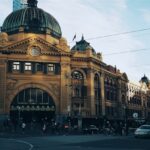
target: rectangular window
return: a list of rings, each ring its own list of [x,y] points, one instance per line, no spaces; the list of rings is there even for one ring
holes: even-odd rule
[[[53,64],[48,64],[48,72],[54,72],[55,70],[55,65]]]
[[[43,67],[42,63],[36,63],[36,71],[43,71]]]
[[[13,70],[19,71],[20,69],[20,62],[13,62]]]
[[[31,63],[25,63],[25,70],[27,71],[31,71]]]

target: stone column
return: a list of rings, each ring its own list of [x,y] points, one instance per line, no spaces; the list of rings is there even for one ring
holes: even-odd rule
[[[90,103],[91,115],[94,116],[95,114],[95,107],[94,92],[94,74],[92,69],[90,69],[89,71],[88,69],[87,80],[87,85],[88,87],[87,88],[88,100]]]
[[[71,78],[70,73],[71,72],[70,69],[70,65],[66,63],[62,63],[61,66],[61,82],[60,97],[60,113],[62,113],[66,115],[68,114],[69,108],[71,104],[70,93],[70,87],[71,89],[70,85],[71,87],[70,82]]]
[[[100,90],[101,94],[101,104],[102,116],[105,116],[105,95],[104,91],[105,93],[104,84],[104,73],[102,72],[100,77],[100,81],[101,85],[100,84],[101,88],[101,92]]]
[[[123,118],[124,115],[124,111],[122,107],[122,103],[121,90],[121,81],[122,80],[118,79],[118,83],[117,96],[118,110],[118,116],[117,114],[118,118],[122,119],[120,118]]]
[[[5,60],[2,60],[1,58],[0,63],[0,113],[5,113],[5,101],[6,87],[6,67]]]

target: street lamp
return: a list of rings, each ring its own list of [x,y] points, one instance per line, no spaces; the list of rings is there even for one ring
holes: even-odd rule
[[[71,129],[71,106],[69,104],[67,107],[68,114],[67,119],[69,127],[69,132]]]
[[[124,123],[125,127],[124,125],[125,129],[125,134],[127,137],[128,133],[128,118],[127,114],[128,116],[127,111],[127,106],[125,104],[124,109]]]
[[[72,111],[72,85],[68,84],[70,85],[66,85],[66,87],[69,87],[68,97],[69,96],[68,100],[68,104],[67,108],[68,116],[71,117]]]
[[[20,113],[21,107],[19,106],[17,106],[18,112],[18,119],[20,122]]]
[[[127,108],[125,104],[124,109],[124,118],[126,122],[127,120]]]
[[[67,109],[68,115],[70,118],[72,109],[71,107],[72,105],[72,87],[73,89],[71,82],[72,78],[70,73],[66,73],[65,76],[66,79],[71,81],[67,81],[67,84],[65,85],[67,88],[67,90],[66,90],[68,93],[67,92],[68,96],[68,104]]]
[[[144,104],[144,118],[146,122],[147,116],[147,106],[145,101]]]
[[[71,114],[71,106],[69,105],[67,107],[68,115],[70,118]]]

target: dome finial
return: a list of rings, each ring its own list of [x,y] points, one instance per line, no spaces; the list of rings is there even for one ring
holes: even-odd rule
[[[84,40],[84,35],[82,33],[82,36],[81,40]]]
[[[28,6],[29,7],[37,7],[37,5],[38,1],[36,0],[27,0]]]

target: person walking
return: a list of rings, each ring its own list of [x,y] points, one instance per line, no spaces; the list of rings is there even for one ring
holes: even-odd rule
[[[25,122],[22,122],[21,126],[22,130],[23,135],[25,132],[26,125]]]
[[[119,135],[122,136],[123,131],[123,127],[122,122],[120,122],[118,128]]]
[[[128,132],[129,128],[128,123],[125,123],[125,135],[128,136]]]
[[[45,123],[44,122],[42,129],[43,133],[47,133],[46,132],[47,127]]]

